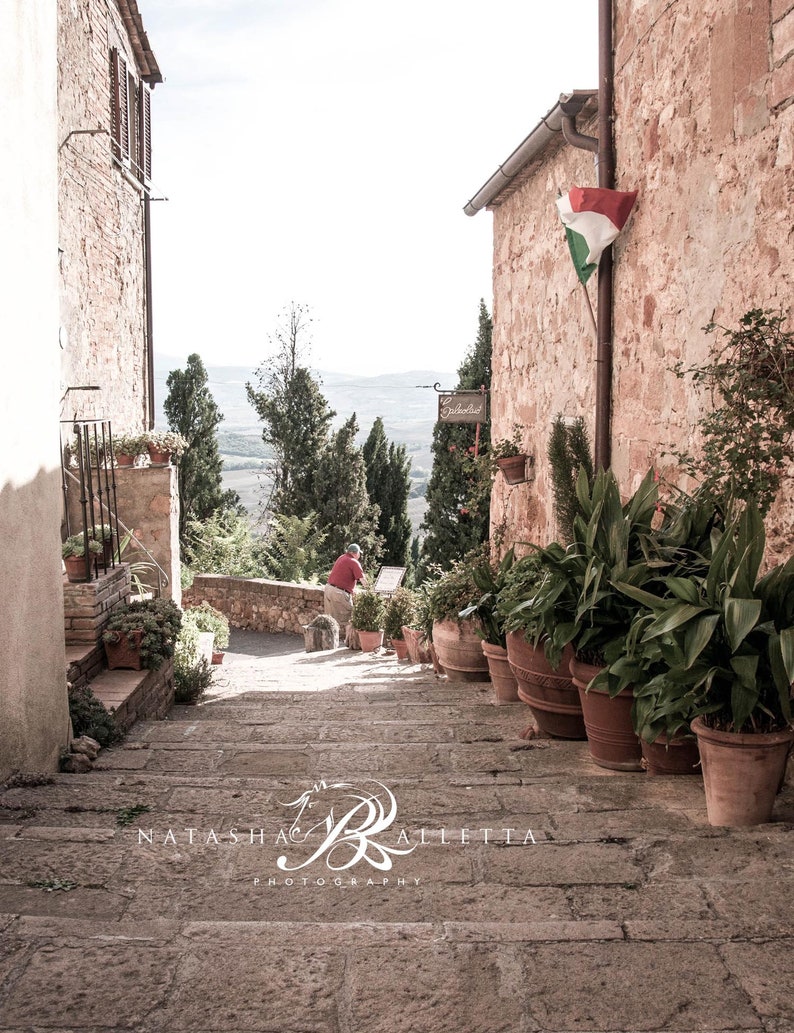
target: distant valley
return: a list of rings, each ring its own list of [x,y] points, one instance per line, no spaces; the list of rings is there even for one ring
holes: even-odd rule
[[[432,466],[431,444],[438,406],[433,384],[438,383],[443,390],[456,385],[457,374],[423,370],[367,377],[323,371],[317,373],[323,394],[336,414],[332,423],[336,429],[355,411],[359,426],[359,443],[363,445],[376,417],[382,417],[387,439],[404,445],[411,460],[412,497],[409,501],[409,512],[415,532],[424,515],[424,487]],[[207,366],[209,387],[224,418],[217,434],[224,463],[223,486],[236,490],[249,513],[255,517],[259,515],[263,494],[267,489],[266,450],[261,438],[261,424],[246,395],[246,382],[256,383],[254,372],[249,367],[229,366]],[[170,370],[184,368],[185,361],[159,356],[155,371],[158,426],[167,424],[161,407],[167,394],[166,380]]]

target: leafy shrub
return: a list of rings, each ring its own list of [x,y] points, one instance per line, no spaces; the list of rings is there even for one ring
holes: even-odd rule
[[[199,632],[210,633],[214,634],[214,645],[217,650],[224,650],[228,647],[230,634],[230,626],[229,621],[223,613],[213,607],[205,600],[199,605],[185,610],[183,616],[183,627],[187,624],[192,624]]]
[[[89,686],[84,686],[79,688],[69,688],[68,694],[69,710],[75,739],[84,734],[94,739],[104,747],[109,746],[123,738],[123,734],[118,725],[115,718],[94,695]]]
[[[201,653],[199,647],[200,630],[188,619],[181,629],[175,645],[174,660],[175,702],[181,704],[195,703],[201,695],[212,684],[212,670],[206,659]]]

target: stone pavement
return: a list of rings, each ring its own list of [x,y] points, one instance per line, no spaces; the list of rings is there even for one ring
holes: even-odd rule
[[[237,633],[207,701],[197,707],[175,708],[169,721],[138,724],[123,745],[103,753],[94,772],[23,783],[0,792],[0,1031],[30,1031],[267,1031],[271,1033],[497,1033],[588,1033],[794,1031],[794,850],[794,793],[789,786],[778,801],[775,824],[741,831],[708,827],[699,777],[662,778],[606,772],[590,763],[586,744],[518,738],[529,719],[523,704],[493,707],[488,685],[445,682],[392,656],[349,652],[304,654],[298,638]],[[294,801],[321,781],[348,787],[319,789],[299,818]],[[352,845],[326,837],[362,825],[372,829]]]

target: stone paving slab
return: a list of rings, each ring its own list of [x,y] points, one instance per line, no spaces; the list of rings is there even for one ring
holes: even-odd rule
[[[794,795],[789,785],[775,807],[779,823],[752,830],[712,830],[706,823],[702,785],[698,777],[660,778],[598,769],[585,744],[519,737],[529,723],[527,707],[493,707],[488,686],[439,681],[426,669],[397,665],[390,657],[338,651],[319,657],[249,634],[236,654],[234,633],[230,660],[200,706],[174,708],[170,721],[141,723],[123,745],[102,753],[99,770],[0,792],[0,1033],[76,1033],[247,1030],[332,1033],[505,1030],[514,1033],[740,1033],[794,1033],[791,1003]],[[298,869],[306,855],[283,837],[294,816],[285,805],[322,778],[358,781],[374,777],[393,792],[399,811],[391,831],[402,829],[415,849],[382,872],[364,862],[333,874],[322,860]],[[484,842],[485,829],[531,830],[536,842],[506,844],[504,831]],[[228,829],[262,829],[262,842],[232,844]],[[27,883],[42,878],[73,880],[75,888],[50,892]],[[141,804],[149,809],[123,828],[119,813]],[[153,844],[139,841],[138,828],[152,829]],[[211,829],[220,830],[222,843],[205,842]],[[278,856],[286,856],[293,872],[278,869]]]

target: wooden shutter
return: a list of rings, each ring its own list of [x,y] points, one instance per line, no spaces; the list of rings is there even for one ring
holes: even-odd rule
[[[151,179],[151,92],[146,83],[140,82],[138,96],[138,164],[140,168],[140,176],[143,182],[148,185]]]
[[[111,128],[114,156],[119,160],[129,160],[130,154],[130,131],[129,108],[128,75],[126,62],[119,52],[117,48],[111,48]]]

